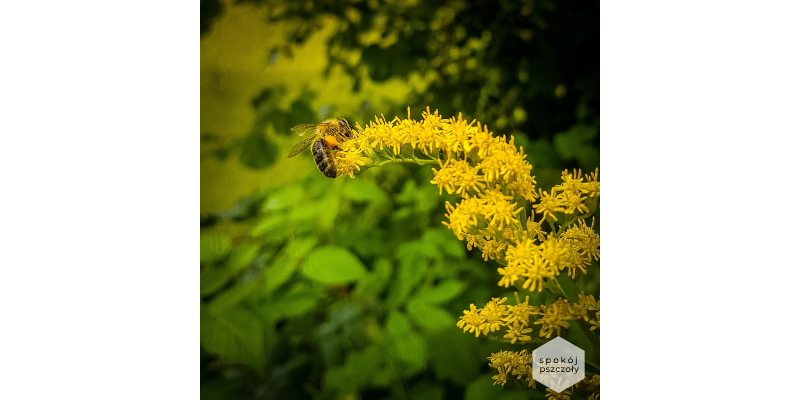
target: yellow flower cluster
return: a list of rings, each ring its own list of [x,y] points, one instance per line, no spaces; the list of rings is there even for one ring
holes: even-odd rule
[[[490,367],[497,369],[498,374],[493,376],[494,384],[504,385],[508,382],[509,374],[513,375],[517,379],[524,380],[530,388],[535,388],[535,381],[532,376],[532,355],[525,350],[518,352],[504,351],[493,353],[488,358]]]
[[[586,378],[581,381],[580,385],[582,389],[588,392],[596,392],[600,385],[600,374],[595,374],[590,378]]]
[[[519,296],[515,293],[517,305],[506,305],[507,298],[494,298],[482,308],[478,309],[474,304],[470,304],[470,310],[464,311],[457,325],[465,332],[474,333],[476,337],[505,329],[503,338],[509,340],[512,344],[517,342],[524,343],[532,340],[528,334],[533,330],[528,327],[531,317],[539,312],[539,307],[529,305],[529,296],[524,303],[520,301]]]
[[[570,400],[574,390],[581,390],[589,394],[588,399],[591,400],[599,400],[599,383],[600,375],[594,375],[591,379],[587,377],[582,380],[568,389],[566,389],[559,393],[551,389],[546,389],[546,400]]]
[[[515,292],[517,305],[506,305],[507,298],[493,298],[483,308],[477,308],[474,304],[470,304],[470,310],[465,310],[456,325],[465,332],[475,333],[475,337],[488,334],[498,331],[503,334],[503,338],[513,344],[517,342],[522,343],[531,342],[533,338],[528,334],[533,331],[533,325],[542,325],[538,333],[540,337],[550,338],[554,332],[560,337],[562,329],[568,329],[570,320],[584,320],[593,326],[589,329],[599,329],[599,317],[600,303],[591,295],[579,295],[580,302],[571,304],[562,298],[549,305],[539,307],[530,305],[528,295],[522,303]],[[594,317],[590,314],[594,310]]]
[[[493,376],[494,384],[507,385],[509,378],[525,381],[530,388],[535,388],[535,381],[532,376],[532,356],[526,349],[518,352],[508,351],[502,351],[492,354],[488,358],[490,367],[496,369],[498,373]],[[570,388],[558,393],[550,389],[546,389],[546,398],[549,400],[569,400],[574,390],[581,390],[587,393],[594,392],[589,398],[595,400],[600,397],[598,390],[600,382],[600,376],[596,374],[591,378],[585,378],[575,385]]]
[[[572,390],[566,389],[559,393],[551,389],[547,388],[546,391],[546,400],[571,400]]]
[[[454,204],[446,202],[445,226],[466,243],[467,249],[480,249],[484,260],[493,260],[500,264],[498,286],[535,292],[554,287],[557,295],[563,293],[549,283],[565,270],[572,279],[580,279],[594,260],[599,260],[599,236],[594,230],[594,218],[589,226],[585,221],[598,207],[600,190],[598,169],[586,175],[580,170],[563,170],[560,183],[547,190],[536,187],[536,181],[522,148],[514,145],[514,137],[497,137],[478,121],[467,122],[461,115],[447,119],[427,109],[420,120],[411,120],[409,108],[408,118],[388,121],[381,115],[363,127],[356,125],[352,138],[340,144],[341,149],[334,154],[338,174],[352,176],[363,169],[390,163],[408,162],[423,165],[436,165],[431,182],[440,190],[461,199]],[[570,320],[580,320],[592,330],[599,330],[599,303],[592,295],[584,296],[580,285],[580,302],[571,304],[564,299],[541,306],[530,305],[528,296],[523,303],[516,292],[516,305],[505,304],[507,298],[494,298],[481,308],[471,304],[456,324],[462,331],[486,336],[494,333],[513,344],[531,342],[534,325],[540,325],[538,336],[548,338],[570,327]],[[517,353],[504,351],[490,356],[490,365],[498,370],[494,383],[505,385],[510,374],[527,381],[532,388],[531,357],[524,351]],[[571,391],[547,393],[549,399],[569,399]]]
[[[538,223],[528,220],[528,229],[524,233],[524,239],[520,240],[515,243],[511,242],[498,246],[505,250],[504,256],[505,266],[497,269],[501,277],[499,285],[504,287],[515,286],[518,280],[522,282],[522,288],[533,292],[542,291],[545,279],[553,278],[564,269],[567,269],[570,277],[575,278],[577,269],[585,273],[593,258],[599,260],[599,236],[593,229],[594,222],[588,227],[582,219],[575,223],[561,235],[557,237],[552,233],[546,236]],[[500,255],[500,251],[496,251],[492,254],[494,260]],[[477,239],[472,239],[477,243]]]
[[[439,164],[431,181],[442,192],[462,197],[457,204],[446,203],[446,225],[461,240],[466,240],[468,249],[479,248],[485,261],[491,259],[501,264],[499,286],[508,287],[513,286],[533,292],[541,291],[546,280],[553,278],[566,268],[570,277],[576,280],[578,269],[584,274],[593,259],[599,259],[599,236],[584,221],[597,207],[599,195],[599,170],[584,176],[581,170],[563,171],[560,183],[547,192],[535,187],[536,181],[530,173],[532,168],[522,150],[514,145],[514,137],[497,137],[478,121],[468,122],[461,116],[445,119],[436,112],[426,110],[419,121],[410,119],[410,108],[408,118],[387,121],[382,115],[363,128],[358,124],[353,131],[353,138],[340,144],[341,150],[335,153],[337,173],[351,176],[362,168],[394,162],[414,162],[420,164]],[[564,214],[560,230],[556,231],[553,223],[558,221],[558,214]],[[547,234],[542,226],[546,220],[552,230]],[[536,221],[533,214],[542,214]],[[528,209],[532,215],[526,219]]]
[[[581,170],[574,170],[570,172],[566,170],[562,172],[562,183],[553,187],[549,192],[539,190],[539,196],[541,200],[535,207],[536,213],[543,214],[544,218],[553,221],[557,220],[556,213],[563,213],[569,215],[585,213],[590,213],[590,205],[595,205],[600,189],[598,177],[599,173],[597,170],[589,175],[583,176]]]

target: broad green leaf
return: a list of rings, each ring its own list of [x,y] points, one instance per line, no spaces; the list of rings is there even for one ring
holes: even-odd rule
[[[288,317],[294,317],[306,314],[315,307],[319,299],[319,292],[314,290],[308,286],[307,282],[295,284],[288,290],[276,293],[276,298],[261,309],[277,318]]]
[[[357,297],[363,297],[376,298],[383,292],[391,277],[392,271],[392,264],[387,258],[379,258],[373,265],[373,270],[361,278],[357,284],[352,294]]]
[[[464,282],[456,280],[447,280],[449,281],[444,281],[435,286],[427,286],[420,289],[413,297],[413,301],[420,301],[427,304],[438,305],[445,303],[459,295],[464,290],[466,286]]]
[[[385,358],[383,349],[374,343],[360,351],[350,352],[347,357],[346,365],[353,375],[359,379],[360,383],[371,383],[374,374],[379,371]]]
[[[313,220],[325,212],[324,208],[317,206],[301,206],[292,208],[289,213],[289,220],[297,222],[301,222]]]
[[[389,334],[393,336],[400,337],[406,335],[412,331],[411,323],[409,319],[401,312],[396,311],[392,311],[387,318],[386,323],[386,329]]]
[[[575,287],[574,283],[565,270],[555,277],[560,286],[566,296],[567,300],[571,303],[575,303],[579,301]]]
[[[242,145],[242,150],[240,156],[240,162],[247,167],[254,169],[263,169],[268,167],[274,163],[277,159],[278,151],[278,146],[271,141],[267,139],[263,133],[254,131],[246,137]]]
[[[388,200],[386,193],[376,185],[373,183],[363,179],[356,179],[354,180],[348,180],[345,185],[343,185],[342,195],[343,197],[356,202],[362,201],[373,201],[380,202]]]
[[[312,236],[295,239],[289,242],[285,250],[285,254],[293,258],[298,259],[306,256],[314,247],[318,242],[317,238]]]
[[[551,142],[547,140],[541,140],[541,139],[533,142],[529,151],[529,160],[535,168],[560,168],[564,163],[564,162],[554,148]]]
[[[284,237],[288,236],[287,222],[286,216],[282,214],[273,214],[263,218],[257,223],[252,232],[254,236],[279,236]],[[285,234],[281,234],[282,231]]]
[[[300,203],[304,196],[304,188],[298,184],[290,184],[280,189],[270,196],[268,198],[265,202],[262,208],[264,211],[277,210],[281,210]]]
[[[438,331],[456,326],[456,318],[449,312],[437,306],[427,304],[424,302],[411,300],[407,305],[407,311],[414,321],[427,331],[432,332]]]
[[[294,271],[297,261],[296,259],[285,254],[276,258],[267,268],[265,274],[266,282],[264,287],[265,293],[270,293],[288,280]]]
[[[240,270],[248,266],[258,253],[259,246],[252,244],[246,244],[242,245],[236,246],[231,250],[231,253],[227,263],[228,268],[235,272]]]
[[[336,391],[340,393],[351,393],[356,391],[357,387],[353,373],[349,369],[346,365],[342,365],[338,366],[334,366],[326,369],[323,378],[323,387],[327,390]]]
[[[230,308],[219,314],[212,314],[201,302],[201,310],[200,337],[202,346],[210,353],[215,354],[228,361],[248,365],[260,373],[263,371],[265,356],[263,346],[264,337],[262,324],[257,315],[251,311],[240,307]]]
[[[586,146],[593,139],[597,136],[597,127],[593,125],[576,124],[572,126],[566,131],[557,133],[553,138],[553,144],[559,155],[563,158],[568,159],[572,159],[577,157],[579,149]]]
[[[257,280],[244,285],[238,285],[222,292],[215,296],[209,303],[208,308],[210,313],[217,314],[236,305],[255,292],[261,283],[261,282]]]
[[[330,193],[321,200],[320,205],[321,210],[319,213],[319,227],[323,230],[329,230],[333,227],[339,212],[339,210],[341,199],[336,193]]]
[[[227,236],[211,235],[205,235],[200,237],[200,262],[211,262],[220,260],[227,254],[231,246],[231,240]]]
[[[226,285],[233,275],[233,271],[227,268],[220,267],[216,267],[201,272],[200,281],[200,292],[201,296],[205,296],[215,292]]]
[[[343,284],[355,281],[368,272],[362,262],[351,252],[344,248],[336,246],[326,246],[315,249],[308,255],[301,268],[302,274],[314,281],[330,284]]]
[[[391,306],[399,306],[419,282],[423,279],[429,264],[428,260],[420,254],[416,245],[411,243],[407,243],[398,250],[398,257],[400,260],[400,264],[396,282],[392,287],[392,290],[388,301]]]
[[[498,372],[494,371],[477,377],[466,387],[464,400],[494,400],[505,394],[507,390],[503,387],[498,385],[493,385],[494,381],[491,377]]]
[[[425,340],[418,334],[411,329],[410,321],[402,313],[396,312],[392,312],[387,319],[386,326],[386,330],[390,337],[390,350],[394,358],[400,361],[408,367],[407,374],[411,374],[424,368],[426,363],[427,355],[427,346]]]
[[[451,240],[447,240],[443,242],[441,246],[445,253],[451,256],[458,258],[465,258],[467,253],[466,244],[457,240],[457,238],[453,235]]]

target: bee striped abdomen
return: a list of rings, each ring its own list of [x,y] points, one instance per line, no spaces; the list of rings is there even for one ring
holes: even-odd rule
[[[327,177],[332,178],[336,178],[337,174],[334,160],[332,155],[330,146],[323,140],[316,140],[312,146],[312,153],[319,170]]]

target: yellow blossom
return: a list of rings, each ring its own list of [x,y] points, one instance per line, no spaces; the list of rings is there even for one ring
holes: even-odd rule
[[[585,220],[581,219],[575,224],[571,226],[562,234],[561,238],[571,247],[577,251],[582,255],[585,255],[589,260],[593,259],[598,260],[600,256],[599,251],[600,242],[599,235],[593,230],[594,222],[594,218],[590,226],[586,225]]]
[[[463,332],[474,332],[477,338],[482,332],[480,328],[483,324],[485,320],[479,313],[479,311],[474,304],[470,304],[470,311],[463,311],[464,315],[460,317],[459,323],[457,321],[457,326],[463,329]]]
[[[567,245],[561,241],[559,241],[556,237],[551,235],[540,245],[542,256],[546,265],[555,271],[559,271],[568,265],[568,260],[567,258],[569,249]]]
[[[590,330],[599,330],[600,328],[600,311],[597,311],[596,314],[596,319],[592,320],[589,321],[590,326],[591,324]]]
[[[563,391],[559,393],[547,388],[546,393],[546,399],[549,400],[570,400],[572,392],[570,389],[566,389]]]
[[[535,381],[532,376],[532,356],[527,351],[523,350],[519,352],[505,351],[501,351],[497,353],[492,353],[490,357],[487,357],[491,368],[497,369],[498,374],[493,376],[494,384],[505,385],[510,375],[517,379],[523,380],[527,383],[529,388],[535,388]]]
[[[480,315],[484,318],[484,322],[480,326],[480,327],[484,334],[500,330],[500,327],[504,325],[504,317],[508,306],[503,304],[508,299],[504,297],[503,299],[494,298],[480,310]]]
[[[453,231],[460,240],[464,240],[464,235],[469,233],[479,225],[479,218],[484,219],[481,214],[482,204],[480,200],[476,198],[467,198],[459,202],[457,206],[453,206],[448,202],[446,202],[446,208],[449,213],[445,216],[449,219],[449,223],[444,223],[447,227]]]
[[[525,302],[520,302],[518,293],[515,293],[517,303],[516,305],[508,306],[508,314],[505,318],[506,325],[511,326],[523,326],[527,327],[531,316],[539,312],[539,307],[529,305],[529,296],[525,296]]]
[[[492,260],[499,258],[497,257],[502,257],[503,252],[507,246],[507,243],[493,239],[483,241],[482,256],[485,261],[491,258]]]
[[[563,299],[559,299],[559,300],[543,309],[542,316],[539,320],[535,321],[533,324],[542,325],[539,335],[542,337],[551,337],[552,333],[556,332],[556,336],[560,336],[562,328],[569,328],[569,320],[573,319],[572,311],[568,302]]]
[[[554,221],[557,220],[556,212],[565,212],[563,199],[555,195],[551,192],[543,191],[539,188],[539,202],[535,206],[536,213],[543,214],[543,218],[549,218]]]
[[[517,208],[515,203],[510,202],[513,198],[502,193],[500,189],[496,187],[495,189],[486,192],[480,197],[484,204],[482,212],[490,227],[495,229],[501,231],[505,228],[517,225],[519,221],[516,216],[522,211],[522,208]]]
[[[505,339],[509,339],[513,345],[516,341],[525,342],[531,341],[531,337],[526,334],[532,331],[532,328],[525,328],[509,327],[506,334],[504,336]]]
[[[541,222],[535,222],[532,215],[526,222],[526,236],[532,239],[536,238],[539,242],[544,241],[546,236],[544,231],[541,226]]]

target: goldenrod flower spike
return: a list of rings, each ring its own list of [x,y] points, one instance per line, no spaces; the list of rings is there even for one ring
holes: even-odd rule
[[[482,122],[465,120],[462,115],[447,119],[427,108],[420,120],[412,120],[409,107],[407,118],[388,120],[382,115],[362,128],[358,123],[353,131],[353,138],[341,144],[334,156],[338,174],[352,177],[362,169],[392,163],[412,163],[432,166],[433,177],[430,183],[436,185],[440,194],[447,193],[461,198],[454,204],[446,202],[445,226],[466,243],[467,249],[480,248],[484,261],[495,260],[498,264],[499,286],[537,293],[564,271],[574,280],[586,272],[594,260],[599,260],[599,236],[594,230],[594,218],[588,227],[585,220],[597,209],[600,191],[599,169],[585,175],[581,170],[562,171],[561,183],[548,190],[536,187],[536,181],[522,148],[514,145],[514,137],[496,137]],[[561,335],[573,319],[593,331],[599,330],[600,308],[594,297],[579,294],[579,302],[571,304],[562,298],[549,305],[529,305],[530,297],[526,296],[523,303],[516,292],[516,305],[506,305],[507,298],[494,298],[480,309],[472,303],[459,319],[457,326],[467,333],[486,336],[513,344],[526,344],[534,341],[532,334],[538,324],[538,336],[544,338]],[[515,352],[502,351],[489,357],[490,365],[499,371],[493,378],[496,384],[506,385],[509,378],[525,380],[531,388],[535,386],[530,367],[532,356],[525,351]],[[568,390],[558,394],[548,390],[548,399],[568,399],[572,393]]]

